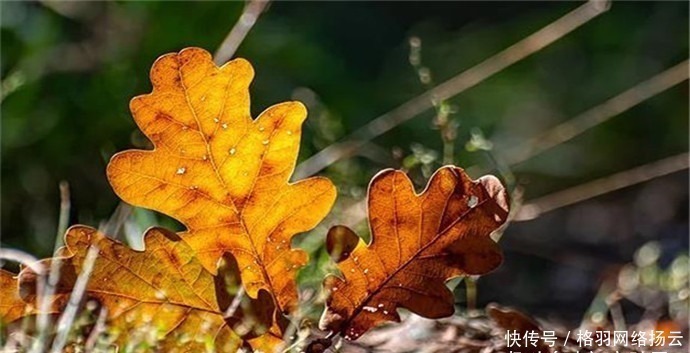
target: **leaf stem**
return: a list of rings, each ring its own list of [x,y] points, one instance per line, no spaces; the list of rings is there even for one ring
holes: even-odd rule
[[[467,311],[470,312],[476,310],[477,292],[476,279],[471,276],[465,278],[466,295],[467,303]]]

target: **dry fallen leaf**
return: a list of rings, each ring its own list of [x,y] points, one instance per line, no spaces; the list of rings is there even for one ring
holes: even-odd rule
[[[307,262],[306,252],[291,248],[291,239],[295,234],[310,230],[324,218],[335,200],[336,192],[331,182],[324,178],[310,178],[290,184],[289,179],[294,169],[300,143],[301,125],[306,117],[306,110],[300,102],[286,102],[269,107],[256,120],[251,119],[248,87],[254,75],[251,65],[243,59],[235,59],[220,67],[215,66],[208,52],[197,48],[188,48],[180,52],[162,56],[154,64],[150,75],[153,86],[153,93],[134,98],[130,105],[136,123],[155,146],[154,150],[125,151],[114,156],[108,166],[107,173],[111,184],[120,198],[131,204],[160,211],[182,222],[188,230],[179,234],[196,252],[205,268],[215,274],[217,262],[225,251],[229,251],[236,258],[241,270],[242,281],[249,295],[254,299],[261,288],[274,294],[281,311],[290,312],[297,304],[295,272]]]
[[[532,332],[539,334],[543,332],[542,328],[537,321],[528,315],[513,308],[500,306],[494,302],[486,306],[486,312],[491,319],[499,326],[506,330],[507,333],[516,332],[523,338],[526,334]],[[524,344],[520,351],[526,353],[549,353],[555,351],[542,340],[538,340],[532,344]]]
[[[0,325],[10,323],[25,315],[29,315],[34,311],[33,306],[28,306],[22,299],[19,294],[18,285],[18,281],[14,274],[4,270],[0,270]]]
[[[338,266],[344,278],[329,275],[324,282],[325,289],[330,293],[321,323],[321,328],[340,333],[349,339],[355,339],[368,330],[384,321],[400,321],[397,310],[401,306],[429,319],[450,316],[454,311],[452,294],[445,285],[445,281],[455,276],[484,274],[496,268],[502,261],[501,249],[488,235],[506,221],[508,214],[508,202],[505,190],[498,179],[492,176],[485,176],[476,181],[471,180],[461,168],[445,167],[438,170],[431,178],[425,190],[420,194],[416,194],[413,185],[402,171],[386,170],[373,177],[369,187],[368,208],[372,241],[369,245],[360,240],[352,251],[354,232],[344,227],[334,227],[329,233],[329,250],[337,248],[336,243],[342,243]]]
[[[513,308],[500,306],[494,303],[492,303],[486,306],[486,311],[489,317],[497,324],[504,329],[521,333],[532,332],[541,332],[542,330],[539,324],[531,317]]]
[[[54,295],[66,301],[72,292],[75,276],[84,270],[86,256],[91,246],[99,250],[84,292],[87,297],[98,300],[107,311],[110,332],[117,337],[117,343],[121,345],[132,345],[137,333],[154,333],[154,343],[157,348],[167,352],[204,352],[209,343],[219,351],[235,351],[245,343],[230,326],[249,325],[249,321],[253,322],[255,327],[269,327],[273,309],[273,297],[262,291],[256,306],[268,311],[268,315],[248,315],[246,311],[237,310],[229,315],[225,313],[233,298],[228,295],[222,283],[202,266],[196,257],[193,250],[174,233],[153,227],[144,236],[146,251],[135,251],[87,226],[74,226],[68,230],[65,239],[66,247],[60,249],[58,257],[44,260],[47,268],[50,261],[60,261],[61,284]],[[19,274],[22,295],[33,297],[36,284],[36,274],[26,268]]]
[[[10,324],[19,319],[28,316],[36,315],[41,312],[45,314],[57,314],[69,298],[63,297],[51,297],[45,302],[39,302],[39,298],[35,294],[35,290],[30,293],[20,293],[19,280],[17,275],[5,270],[0,269],[0,328],[7,324]]]

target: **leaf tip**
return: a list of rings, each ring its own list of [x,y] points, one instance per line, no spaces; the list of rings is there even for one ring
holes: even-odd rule
[[[236,77],[243,77],[247,82],[251,82],[255,76],[255,72],[252,64],[247,60],[243,58],[236,58],[227,62],[220,67],[220,71],[232,71]]]

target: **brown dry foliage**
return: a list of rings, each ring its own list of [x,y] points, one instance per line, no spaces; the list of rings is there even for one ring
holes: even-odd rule
[[[193,250],[174,233],[160,228],[153,228],[147,231],[144,237],[146,247],[144,251],[136,251],[112,239],[92,228],[84,226],[74,226],[68,230],[65,239],[66,246],[58,250],[57,256],[44,261],[44,268],[52,268],[50,261],[59,261],[60,281],[54,296],[65,304],[72,292],[77,274],[84,272],[85,259],[90,248],[95,247],[98,253],[84,291],[89,298],[96,299],[107,310],[109,327],[118,344],[126,344],[128,333],[143,329],[155,332],[158,347],[167,351],[203,351],[205,342],[213,342],[215,347],[223,351],[235,351],[246,343],[231,328],[241,322],[244,326],[251,322],[255,328],[248,337],[256,337],[255,331],[265,332],[271,323],[273,311],[271,296],[264,292],[252,307],[255,311],[237,310],[229,316],[225,313],[233,299],[228,293],[222,276],[214,276],[202,266]],[[21,293],[27,303],[39,306],[34,302],[37,275],[28,268],[19,274]],[[230,266],[224,274],[237,277],[236,267]]]
[[[187,228],[178,234],[155,227],[144,234],[146,249],[138,252],[89,227],[79,225],[70,228],[65,236],[66,245],[52,258],[41,261],[45,269],[59,262],[60,279],[48,307],[49,314],[62,311],[86,265],[92,269],[85,290],[86,297],[97,300],[108,313],[108,324],[122,346],[129,332],[144,327],[155,330],[158,350],[188,352],[206,350],[210,341],[217,351],[234,351],[243,345],[269,352],[281,346],[285,327],[282,315],[294,312],[299,304],[295,278],[298,270],[308,261],[306,252],[291,247],[292,237],[315,227],[329,212],[336,198],[335,186],[326,178],[316,177],[290,183],[300,145],[301,127],[307,112],[300,102],[274,104],[253,120],[250,113],[248,88],[254,74],[249,62],[237,58],[218,68],[206,51],[195,47],[160,57],[151,68],[152,93],[134,98],[130,105],[136,124],[155,146],[153,150],[131,150],[115,154],[108,165],[107,176],[117,195],[130,204],[159,211],[180,221]],[[453,314],[453,297],[444,282],[455,276],[484,274],[496,268],[502,261],[501,251],[489,235],[507,220],[508,197],[499,180],[489,175],[473,182],[461,168],[449,166],[436,171],[423,192],[417,195],[409,178],[401,171],[385,170],[374,177],[370,185],[368,202],[372,241],[367,245],[346,227],[332,227],[325,243],[344,277],[329,276],[324,285],[330,295],[322,321],[323,328],[352,340],[383,321],[399,321],[397,308],[406,308],[427,318],[439,318]],[[37,313],[39,275],[26,267],[18,277],[6,271],[0,272],[0,320],[7,323]],[[228,291],[228,278],[244,289],[248,295],[240,309],[228,312],[236,292]],[[94,264],[84,264],[89,250],[99,251]]]
[[[508,214],[507,195],[499,180],[491,176],[483,177],[476,181],[471,180],[461,168],[445,167],[435,172],[422,194],[416,194],[412,183],[403,172],[391,170],[383,171],[373,178],[369,187],[368,208],[372,239],[370,245],[359,239],[346,227],[335,227],[329,232],[327,245],[337,261],[343,277],[329,276],[324,284],[330,294],[321,324],[324,329],[340,332],[347,338],[355,339],[373,327],[385,321],[400,321],[397,308],[404,307],[426,318],[439,318],[451,315],[454,311],[452,294],[444,284],[448,279],[463,275],[481,275],[494,269],[503,261],[500,249],[489,235],[506,221]]]

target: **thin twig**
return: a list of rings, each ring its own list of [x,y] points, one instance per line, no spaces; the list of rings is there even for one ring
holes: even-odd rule
[[[471,88],[504,69],[546,47],[589,21],[607,10],[609,3],[605,1],[591,0],[527,37],[504,50],[452,78],[373,120],[341,141],[322,150],[299,165],[295,173],[295,178],[300,179],[315,174],[334,162],[351,155],[353,151],[362,147],[365,142],[388,131],[406,121],[433,107],[433,102],[448,99]]]
[[[502,158],[507,165],[514,165],[527,160],[536,155],[576,137],[594,127],[630,109],[652,97],[669,89],[687,80],[690,61],[686,60],[649,79],[636,85],[614,97],[551,129],[519,146],[506,149],[506,156]]]
[[[690,154],[686,152],[625,171],[545,196],[532,201],[522,206],[514,221],[525,221],[534,219],[544,213],[617,190],[682,170],[688,169]]]
[[[492,154],[487,155],[493,158],[492,162],[495,167],[505,170],[501,173],[505,176],[509,166],[514,165],[545,151],[559,144],[567,141],[604,122],[618,115],[688,79],[688,67],[690,60],[687,60],[645,81],[638,84],[618,95],[551,129],[521,146],[515,147],[514,150],[524,150],[503,158],[497,158]],[[524,206],[514,220],[523,222],[535,209],[527,206],[535,206],[532,204]],[[478,166],[472,166],[466,169],[469,175],[481,175],[489,171]],[[358,224],[366,217],[363,212],[358,214],[350,220],[350,224]],[[350,210],[364,209],[364,199],[357,204],[351,205]]]
[[[51,353],[61,353],[66,343],[80,304],[86,289],[88,282],[99,252],[98,247],[91,245],[83,261],[83,265],[82,270],[76,280],[75,285],[70,295],[68,304],[59,319],[57,327],[57,332],[56,337],[51,348]]]
[[[99,339],[106,329],[107,311],[105,307],[101,307],[95,323],[93,328],[88,337],[85,343],[85,352],[93,352]]]
[[[238,308],[239,308],[245,293],[244,291],[244,287],[242,285],[237,292],[237,293],[231,304],[227,309],[223,316],[224,319],[232,318],[236,312]]]
[[[6,248],[0,248],[0,264],[7,260],[21,264],[29,268],[38,275],[42,275],[46,272],[42,265],[37,258],[25,252],[19,250]]]
[[[43,352],[47,344],[50,329],[52,325],[52,318],[49,314],[53,299],[56,287],[60,278],[60,271],[61,261],[50,261],[50,269],[46,277],[41,275],[36,282],[38,296],[37,294],[36,299],[40,308],[36,322],[37,338],[32,346],[31,353]],[[69,218],[71,207],[69,184],[65,181],[61,181],[59,185],[60,195],[61,200],[60,205],[59,221],[55,240],[53,253],[57,254],[58,249],[63,245],[63,240],[66,230],[69,225]]]
[[[260,15],[269,2],[266,0],[250,0],[245,6],[239,19],[218,48],[214,55],[214,61],[220,65],[232,58],[241,43],[252,28]]]
[[[63,238],[66,231],[69,225],[69,219],[71,207],[70,192],[69,185],[66,181],[62,181],[59,183],[60,197],[61,200],[60,205],[60,209],[58,226],[57,230],[56,241],[54,245],[55,249],[56,249],[63,245]]]
[[[454,112],[450,105],[444,100],[439,101],[432,99],[431,103],[435,111],[434,125],[440,131],[440,135],[443,146],[443,164],[452,164],[454,159],[454,150],[458,124],[450,115]],[[426,89],[433,89],[435,84],[432,75],[431,70],[422,64],[422,40],[418,37],[411,37],[409,41],[410,46],[409,63],[416,72],[420,82]]]
[[[133,211],[133,207],[125,202],[120,202],[113,213],[107,221],[101,223],[99,227],[99,231],[104,234],[106,234],[115,239],[120,240],[124,240],[121,235],[121,231],[128,219],[131,215]]]
[[[619,290],[616,290],[607,298],[606,302],[608,306],[611,317],[612,322],[614,326],[614,330],[619,331],[627,331],[627,326],[624,313],[623,312],[623,308],[620,302],[621,296]]]

